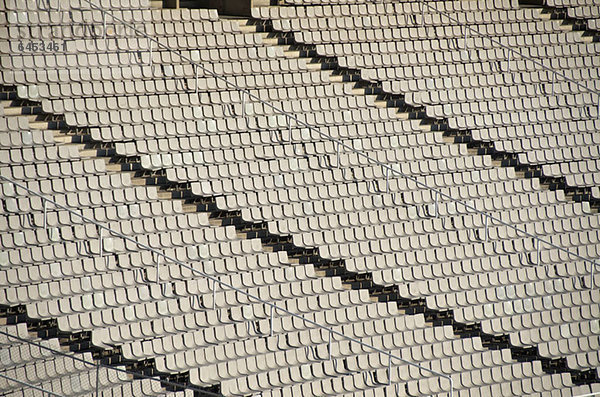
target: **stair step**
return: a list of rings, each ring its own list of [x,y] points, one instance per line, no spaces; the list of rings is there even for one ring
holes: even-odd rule
[[[234,21],[238,24],[239,27],[248,26],[260,26],[253,23],[256,21],[251,19],[245,18],[236,18],[231,20]]]
[[[209,222],[211,225],[212,226],[216,226],[218,227],[223,226],[223,221],[222,219],[214,218],[209,218]]]
[[[541,9],[539,13],[538,14],[538,18],[542,19],[543,20],[551,20],[552,18],[552,12],[551,12]]]
[[[29,121],[29,127],[33,129],[43,130],[47,130],[50,129],[51,122],[45,121]]]
[[[146,186],[147,184],[145,179],[135,177],[133,172],[129,173],[132,175],[131,182],[132,185],[135,186]]]
[[[297,50],[285,50],[284,52],[284,56],[287,58],[300,58],[301,56],[301,51]]]
[[[266,45],[270,45],[274,46],[279,45],[279,38],[275,37],[263,37],[262,42]]]
[[[592,34],[587,34],[584,32],[582,32],[580,39],[582,41],[588,43],[593,43],[595,40],[595,36]]]
[[[77,144],[81,144],[91,142],[91,136],[87,134],[70,134],[66,133],[62,130],[53,130],[53,136],[55,141],[58,142],[68,144],[68,143]]]
[[[83,145],[82,144],[79,150],[79,154],[81,157],[90,158],[99,157],[99,150],[97,149],[90,149],[83,147]]]
[[[21,107],[4,107],[3,111],[5,116],[13,116],[24,115],[24,109]]]
[[[58,130],[55,130],[53,135],[54,139],[55,142],[60,143],[67,144],[72,143],[76,143],[73,138],[75,136],[67,135]]]
[[[157,192],[157,196],[159,199],[168,200],[172,200],[173,198],[173,193],[169,191],[161,190],[159,189]]]
[[[105,158],[105,164],[106,162],[105,168],[107,171],[114,172],[120,172],[124,169],[123,168],[121,164],[113,163],[109,158]]]
[[[306,64],[306,68],[309,70],[323,70],[324,68],[324,64],[319,62],[309,62]]]
[[[359,79],[360,78],[356,75],[352,74],[340,74],[336,73],[336,70],[328,69],[331,73],[330,77],[330,81],[335,82],[349,82],[358,81]]]
[[[241,32],[246,33],[255,33],[259,31],[259,26],[255,25],[242,25],[240,24],[239,28]]]
[[[558,29],[566,32],[573,31],[575,30],[575,26],[574,23],[566,21],[559,25]]]
[[[429,132],[433,130],[433,129],[431,124],[421,123],[416,127],[419,129],[419,130]]]

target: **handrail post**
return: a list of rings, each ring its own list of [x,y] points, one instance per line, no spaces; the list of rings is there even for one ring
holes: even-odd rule
[[[425,23],[424,22],[424,16],[425,6],[424,4],[425,0],[421,0],[420,5],[421,3],[421,26],[423,27]]]
[[[149,38],[148,37],[149,47],[149,67],[152,67],[153,61],[152,57],[153,55],[153,41]]]
[[[388,386],[392,385],[391,384],[391,378],[392,372],[391,374],[392,362],[392,358],[391,354],[388,353]]]
[[[510,73],[511,69],[511,62],[512,54],[512,50],[509,49],[508,51],[507,64],[507,73]]]
[[[246,91],[244,90],[242,90],[242,117],[246,118],[246,108],[245,104],[246,100]]]
[[[212,310],[214,311],[216,308],[216,280],[213,280],[212,297],[213,305]]]
[[[590,281],[590,290],[593,290],[594,286],[594,278],[595,268],[598,264],[599,263],[593,262],[591,266]]]
[[[161,260],[162,259],[162,255],[158,255],[156,266],[156,274],[157,278],[156,279],[156,283],[159,284],[160,282],[160,277],[159,273]]]
[[[385,170],[386,170],[385,174],[386,180],[386,193],[390,194],[388,193],[390,192],[389,175],[389,167],[386,167]]]
[[[434,211],[435,209],[435,217],[438,218],[439,216],[439,207],[438,200],[439,192],[436,191],[435,198]]]
[[[488,224],[488,217],[489,216],[485,215],[484,216],[485,222],[484,220],[485,228],[485,241],[487,242],[489,237]]]
[[[199,90],[199,69],[197,65],[194,65],[195,75],[195,94],[198,94]]]
[[[101,227],[99,227],[99,255],[100,259],[103,259],[103,228]]]
[[[99,382],[99,372],[100,366],[98,363],[96,366],[96,382],[95,386],[96,392],[96,397],[100,397]]]
[[[105,46],[106,46],[107,35],[106,28],[106,13],[103,12],[102,14],[103,16],[103,38]],[[59,4],[60,4],[60,0],[59,0]]]
[[[43,214],[43,223],[44,231],[47,231],[47,201],[48,200],[44,199]]]
[[[270,308],[270,335],[272,338],[273,334],[273,321],[274,305],[271,305]]]
[[[328,350],[329,360],[333,359],[332,358],[332,333],[330,329],[329,333]]]

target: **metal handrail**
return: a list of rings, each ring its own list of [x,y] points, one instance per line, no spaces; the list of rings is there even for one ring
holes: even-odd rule
[[[215,293],[217,284],[223,289],[231,289],[253,301],[263,304],[270,308],[270,332],[273,332],[273,317],[275,313],[283,313],[298,319],[306,323],[328,332],[330,337],[328,347],[329,354],[331,359],[331,350],[332,336],[336,336],[357,344],[362,347],[387,356],[389,360],[388,373],[388,384],[391,384],[391,375],[392,359],[442,378],[448,379],[451,387],[450,396],[452,397],[454,389],[452,377],[410,361],[394,354],[371,345],[358,339],[346,335],[341,332],[320,324],[301,315],[292,312],[273,303],[264,300],[259,297],[203,272],[179,260],[134,239],[97,222],[74,210],[51,199],[40,193],[34,191],[10,178],[0,175],[0,179],[12,184],[28,193],[38,197],[44,202],[44,208],[46,208],[46,203],[50,203],[59,208],[66,211],[82,220],[83,222],[95,225],[99,231],[99,256],[102,258],[104,254],[103,249],[103,230],[114,236],[132,243],[142,249],[157,255],[157,258],[163,258],[165,265],[167,261],[171,263],[176,264],[193,272],[197,275],[205,278],[213,282],[212,287],[213,294]],[[161,262],[158,260],[157,268]],[[46,220],[43,224],[47,226]],[[159,282],[158,276],[156,281]]]
[[[523,236],[536,241],[537,254],[537,261],[535,265],[539,265],[540,252],[544,245],[558,250],[566,254],[570,257],[590,264],[590,272],[591,278],[590,289],[594,288],[594,280],[593,276],[596,269],[600,270],[600,263],[580,255],[539,237],[490,214],[479,210],[473,205],[453,197],[437,188],[430,187],[425,183],[420,181],[415,177],[408,175],[393,167],[377,160],[360,150],[356,149],[342,141],[329,135],[299,119],[294,115],[262,99],[247,89],[243,88],[203,66],[178,50],[170,48],[123,19],[96,5],[89,0],[80,0],[89,4],[92,8],[101,12],[104,16],[109,15],[113,20],[123,24],[133,31],[142,35],[152,43],[156,44],[156,49],[162,49],[176,55],[182,60],[207,73],[227,86],[242,93],[242,109],[245,113],[245,96],[262,104],[276,113],[286,117],[290,125],[294,121],[297,127],[301,126],[336,144],[337,151],[342,150],[353,153],[369,163],[381,167],[389,187],[390,175],[403,178],[415,183],[417,187],[428,190],[435,195],[436,209],[438,198],[449,200],[461,206],[468,212],[476,213],[481,216],[486,230],[485,235],[487,239],[488,221],[492,221],[499,225],[504,226]],[[106,24],[106,16],[102,21]],[[106,37],[106,29],[104,29],[104,37]],[[545,68],[551,71],[553,69]]]
[[[543,244],[565,253],[569,256],[591,264],[591,289],[594,285],[593,277],[595,268],[600,265],[596,262],[555,244],[530,233],[478,209],[472,205],[454,198],[438,189],[430,187],[413,176],[405,174],[387,164],[381,162],[335,138],[300,120],[293,114],[287,112],[263,100],[245,88],[240,87],[196,62],[180,52],[165,45],[129,23],[96,5],[89,0],[83,0],[93,8],[103,13],[104,25],[106,21],[106,16],[109,15],[114,21],[118,21],[148,39],[150,43],[156,43],[158,49],[162,49],[177,55],[183,60],[208,73],[216,79],[224,83],[229,87],[241,92],[243,102],[246,96],[262,104],[279,114],[286,116],[291,128],[291,122],[295,121],[297,126],[302,126],[316,133],[321,137],[337,144],[338,154],[340,149],[354,153],[371,164],[381,167],[385,174],[388,183],[390,173],[395,176],[404,178],[415,183],[417,187],[429,190],[436,195],[436,207],[439,198],[447,199],[461,205],[464,209],[481,215],[484,220],[487,238],[488,219],[493,221],[527,237],[531,238],[537,242],[538,256],[538,266],[539,264],[539,253]],[[81,218],[115,235],[131,241],[141,247],[192,270],[228,288],[237,289],[198,271],[162,253],[135,241],[126,236],[119,236],[120,233],[111,230],[82,215],[76,213]],[[392,358],[429,372],[435,375],[449,379],[453,391],[452,378],[403,359],[359,341],[353,340],[361,345],[388,356],[391,364]],[[300,316],[289,313],[300,318],[305,321],[327,330],[331,333],[352,340],[354,339],[333,330],[315,323]],[[2,178],[51,202],[52,201],[7,178]],[[285,312],[288,311],[268,302],[262,302],[273,309]],[[556,73],[554,70],[547,68],[536,61],[531,60],[542,67]],[[243,291],[237,291],[247,296],[251,298],[251,295]],[[560,74],[565,80],[569,80],[564,75]],[[104,37],[106,37],[106,29],[104,29]],[[154,46],[150,44],[150,52]],[[508,46],[509,51],[514,51]],[[499,42],[500,46],[506,47]],[[245,113],[245,106],[242,107]]]
[[[591,392],[593,393],[589,393],[581,395],[573,396],[576,397],[593,397],[600,396],[600,392]]]
[[[19,384],[26,387],[39,391],[48,395],[48,396],[63,397],[65,397],[61,395],[45,389],[36,385],[11,377],[2,373],[0,373],[0,378],[10,382],[11,381]]]
[[[189,384],[182,384],[166,379],[160,379],[156,377],[149,376],[143,373],[139,372],[128,371],[124,369],[104,364],[100,361],[98,363],[86,360],[63,351],[57,350],[34,341],[25,339],[19,336],[0,330],[0,334],[5,336],[50,352],[56,355],[62,356],[85,365],[95,367],[97,371],[102,367],[112,371],[134,376],[136,378],[148,379],[152,381],[160,382],[163,385],[171,386],[175,388],[189,389],[209,396],[222,397],[222,394],[211,392]],[[98,383],[98,374],[97,372],[96,392],[96,396],[99,396]],[[16,381],[30,387],[36,387],[17,380]]]
[[[512,54],[517,55],[521,58],[531,62],[541,68],[552,73],[556,77],[560,77],[564,80],[577,86],[589,92],[598,96],[599,104],[599,110],[600,108],[600,91],[593,89],[582,84],[578,81],[567,76],[563,73],[547,66],[535,58],[524,54],[517,49],[505,44],[498,40],[460,21],[446,12],[439,10],[424,0],[419,1],[422,7],[424,5],[430,9],[447,18],[448,20],[465,28],[465,39],[467,36],[467,32],[476,33],[480,37],[487,39],[492,43],[508,51]],[[421,18],[423,24],[424,21],[424,8],[422,8],[422,14]],[[510,54],[507,60],[510,64],[511,58]],[[467,50],[467,45],[465,40],[464,49]]]

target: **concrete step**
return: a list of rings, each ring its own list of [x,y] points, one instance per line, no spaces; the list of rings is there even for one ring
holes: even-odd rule
[[[100,154],[98,149],[85,148],[85,146],[80,144],[79,153],[82,158],[95,158],[100,157]],[[119,172],[121,169],[119,165],[119,167]],[[107,168],[108,170],[108,165]]]
[[[345,81],[344,76],[340,75],[334,75],[332,70],[330,77],[329,78],[330,82],[340,82],[340,83]]]
[[[159,199],[168,200],[172,200],[173,198],[173,193],[171,192],[158,189],[157,192],[157,196]]]
[[[358,96],[367,95],[366,90],[363,88],[358,88],[354,87],[353,89],[352,87],[351,93]]]
[[[273,6],[272,1],[270,0],[253,0],[252,3],[252,7],[254,8],[265,7],[269,7]]]
[[[416,127],[420,130],[425,132],[429,132],[432,131],[432,125],[424,123],[421,123]]]
[[[408,112],[403,111],[399,111],[395,113],[395,118],[402,120],[409,120],[410,118],[410,113]]]
[[[253,20],[246,18],[235,18],[230,20],[237,22],[240,27],[245,26],[256,26]]]
[[[259,26],[255,25],[242,25],[240,24],[239,28],[241,32],[246,33],[255,33],[259,31]]]
[[[559,25],[559,29],[562,31],[568,32],[570,31],[574,31],[575,29],[574,23],[565,21],[564,21]]]
[[[103,159],[105,159],[105,163],[106,165],[105,167],[107,171],[112,172],[121,172],[123,171],[122,166],[121,164],[113,163],[110,158],[107,157]]]
[[[307,62],[306,67],[309,70],[322,70],[324,69],[324,65],[322,63],[318,62]]]
[[[23,108],[21,107],[4,107],[3,110],[4,115],[7,116],[16,116],[23,115]]]
[[[81,145],[92,140],[89,135],[68,134],[61,130],[53,130],[54,141],[65,144],[70,144]]]
[[[359,80],[358,76],[353,74],[341,74],[335,73],[339,71],[338,70],[330,69],[326,69],[326,71],[330,71],[331,73],[330,77],[330,81],[335,82],[347,82],[345,83],[355,82]]]
[[[60,130],[54,130],[53,133],[54,141],[58,143],[69,144],[74,142],[73,136],[62,133]]]
[[[582,31],[581,33],[580,40],[583,42],[589,43],[593,43],[596,39],[595,40],[596,35],[593,34],[588,31]]]
[[[183,205],[182,203],[182,210],[187,213],[194,213],[198,212],[198,208],[197,205],[184,203]]]
[[[134,186],[146,186],[147,184],[145,179],[143,178],[135,177],[135,173],[133,172],[126,172],[122,171],[120,172],[129,173],[131,176],[131,184]]]
[[[50,123],[51,122],[43,121],[34,121],[30,120],[29,123],[29,127],[32,129],[45,130],[52,129]]]
[[[275,37],[267,37],[267,35],[264,35],[262,40],[263,44],[268,45],[275,46],[279,45],[279,38]]]
[[[552,11],[539,8],[538,17],[539,18],[543,20],[551,20],[552,18]]]
[[[223,221],[221,219],[213,218],[209,218],[209,222],[211,226],[221,226],[223,225]],[[188,205],[190,205],[189,203]]]
[[[287,58],[300,58],[301,56],[301,51],[295,50],[285,50],[284,52],[284,56]]]

